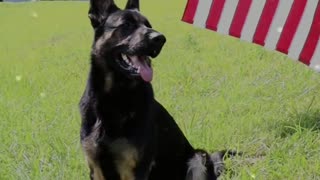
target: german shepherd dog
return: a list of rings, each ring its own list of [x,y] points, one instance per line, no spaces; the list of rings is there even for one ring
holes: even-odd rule
[[[151,64],[151,58],[157,57],[166,41],[165,36],[153,29],[147,18],[139,13],[139,0],[129,0],[124,10],[119,9],[112,0],[90,0],[89,16],[94,32],[94,39],[91,54],[91,66],[86,88],[80,102],[80,109],[82,118],[81,133],[81,142],[90,170],[90,178],[96,180],[215,180],[223,168],[222,158],[225,152],[219,152],[212,155],[201,149],[194,149],[190,144],[171,116],[160,103],[155,100],[151,83],[153,76]]]

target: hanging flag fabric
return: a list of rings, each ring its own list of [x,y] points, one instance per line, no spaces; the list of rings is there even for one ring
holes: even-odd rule
[[[320,72],[320,4],[319,0],[188,0],[183,16],[182,21],[189,23],[202,28],[206,28],[222,34],[233,36],[249,42],[261,45],[270,50],[275,50],[286,54],[291,58],[302,62]]]

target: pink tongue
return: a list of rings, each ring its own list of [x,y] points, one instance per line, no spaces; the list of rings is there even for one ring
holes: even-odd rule
[[[130,59],[131,59],[133,64],[137,67],[140,67],[140,75],[144,81],[149,82],[151,82],[153,77],[153,71],[151,67],[147,64],[146,60],[141,57],[140,60],[138,56],[131,56]]]

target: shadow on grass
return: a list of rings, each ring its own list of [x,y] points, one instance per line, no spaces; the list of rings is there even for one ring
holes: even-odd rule
[[[298,112],[294,114],[291,115],[287,120],[288,121],[281,122],[278,127],[280,128],[279,133],[280,137],[284,138],[293,135],[293,134],[307,130],[308,131],[320,132],[320,110],[310,110],[306,112]]]

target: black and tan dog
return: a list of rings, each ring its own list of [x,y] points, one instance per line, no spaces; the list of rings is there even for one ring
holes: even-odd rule
[[[80,107],[82,118],[81,141],[90,169],[90,179],[101,180],[208,180],[216,179],[223,167],[221,163],[223,152],[215,155],[209,155],[206,151],[194,149],[190,144],[166,109],[154,99],[153,90],[150,82],[153,76],[150,58],[155,58],[160,52],[166,40],[165,36],[153,29],[150,23],[139,11],[139,0],[129,0],[124,10],[119,9],[112,0],[91,0],[90,4],[89,17],[94,30],[94,40],[91,55],[91,66],[87,86],[80,103]]]

